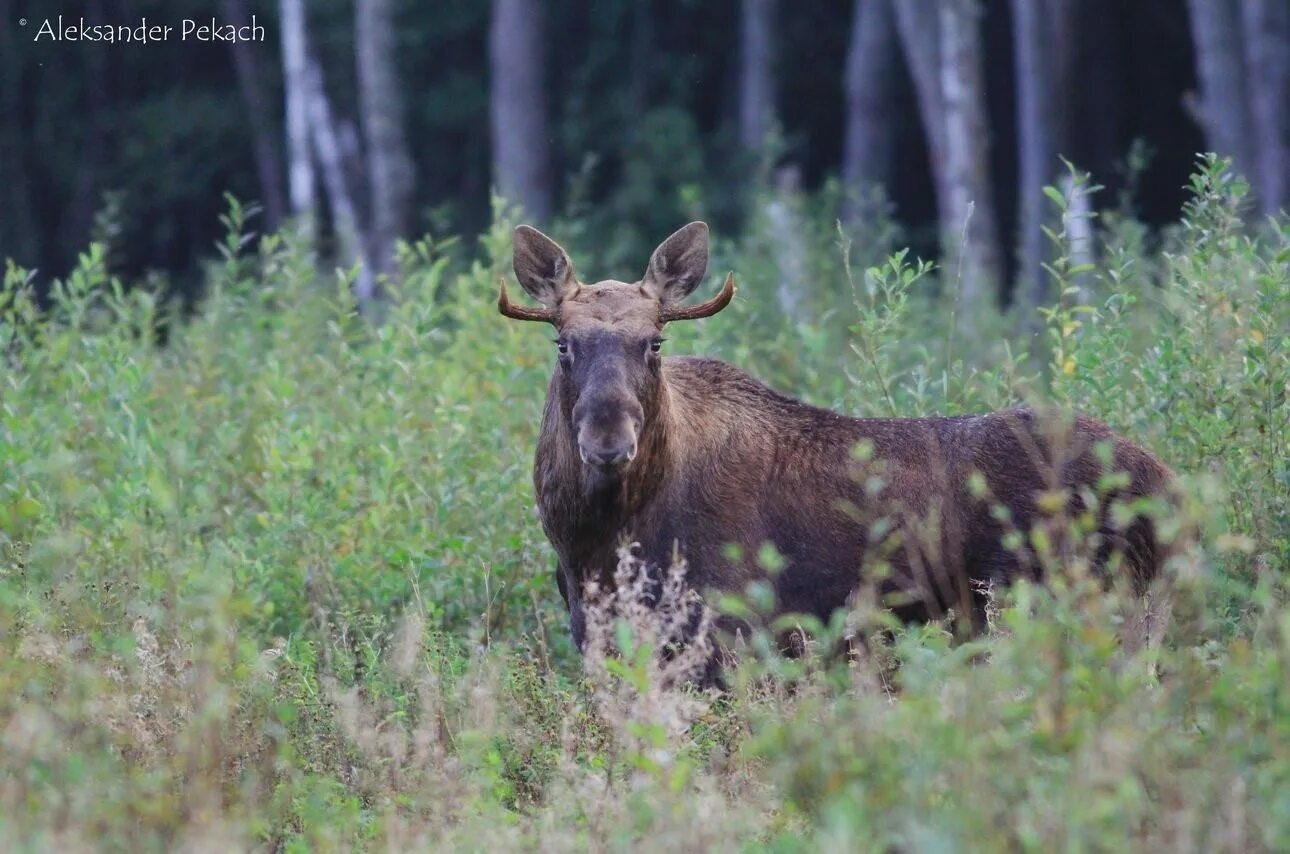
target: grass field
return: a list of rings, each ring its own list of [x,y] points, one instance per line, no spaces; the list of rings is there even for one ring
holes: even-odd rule
[[[209,268],[209,294],[189,319],[171,319],[145,288],[125,289],[109,275],[111,246],[92,245],[43,313],[29,299],[30,274],[10,267],[0,299],[0,841],[6,850],[465,849],[1082,850],[1086,849],[1285,850],[1290,828],[1290,221],[1248,223],[1241,215],[1242,186],[1210,161],[1198,171],[1183,224],[1153,235],[1122,212],[1106,215],[1097,266],[1053,265],[1061,301],[1043,316],[1041,334],[1021,343],[1011,332],[1027,320],[954,306],[954,281],[900,256],[883,260],[819,227],[806,317],[788,320],[776,306],[764,234],[717,244],[709,290],[728,267],[740,276],[740,299],[719,317],[670,329],[669,352],[718,355],[783,390],[855,415],[958,413],[1038,399],[1089,412],[1154,450],[1178,472],[1187,494],[1184,527],[1198,532],[1200,555],[1179,569],[1174,623],[1155,664],[1118,661],[1113,609],[1079,572],[1004,596],[989,636],[958,644],[941,625],[898,630],[883,650],[888,666],[774,658],[754,643],[720,698],[664,689],[646,638],[606,625],[625,654],[584,664],[572,649],[531,491],[530,465],[553,350],[541,330],[496,316],[495,281],[509,266],[509,225],[500,220],[471,265],[451,241],[408,246],[402,282],[379,325],[354,315],[344,278],[317,269],[310,251],[283,236],[251,239],[244,209],[231,205],[224,257]]]

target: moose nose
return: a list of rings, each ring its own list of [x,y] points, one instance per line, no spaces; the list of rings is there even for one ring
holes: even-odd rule
[[[624,465],[632,460],[635,454],[635,448],[616,448],[607,450],[583,451],[584,460],[590,464],[600,468],[612,468]]]

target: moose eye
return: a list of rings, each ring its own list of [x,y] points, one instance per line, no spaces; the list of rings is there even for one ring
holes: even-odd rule
[[[561,339],[557,339],[555,342],[557,346],[557,351],[560,356],[567,356],[570,351],[569,344],[565,341]]]
[[[653,339],[649,344],[650,351],[654,353],[659,353],[663,344],[665,339]]]

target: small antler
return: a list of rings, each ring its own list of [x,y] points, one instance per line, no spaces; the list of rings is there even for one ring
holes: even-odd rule
[[[541,321],[556,324],[556,311],[545,308],[530,308],[514,304],[509,301],[506,287],[505,278],[499,279],[500,289],[497,305],[500,313],[505,316],[516,320]]]
[[[698,319],[711,316],[719,312],[727,306],[734,297],[736,289],[732,271],[728,276],[721,291],[710,300],[687,307],[663,308],[661,318],[663,322]]]

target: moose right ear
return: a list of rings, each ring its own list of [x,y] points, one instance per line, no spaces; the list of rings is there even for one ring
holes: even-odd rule
[[[572,263],[567,253],[559,245],[536,229],[526,225],[520,225],[514,230],[513,267],[518,282],[531,297],[549,308],[554,308],[578,289]]]
[[[661,302],[665,307],[678,303],[694,291],[707,271],[709,228],[705,222],[692,222],[673,233],[652,253],[646,273],[641,283],[642,291]]]

